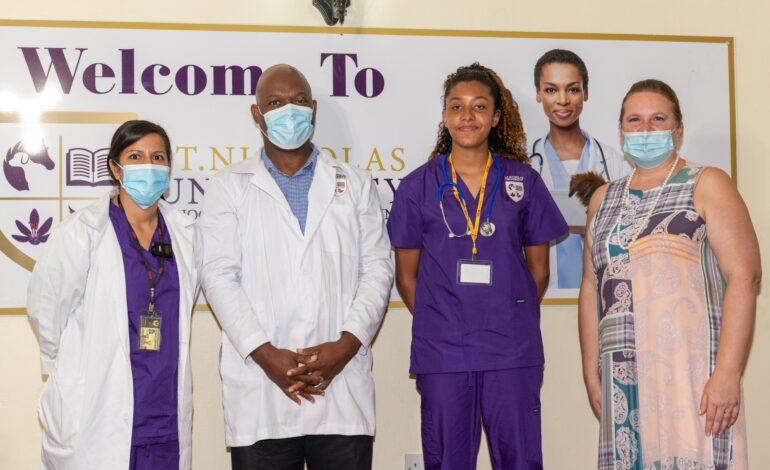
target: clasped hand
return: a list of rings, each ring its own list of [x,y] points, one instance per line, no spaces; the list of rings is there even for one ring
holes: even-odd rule
[[[343,332],[340,339],[311,347],[299,349],[295,352],[285,349],[278,349],[270,343],[264,344],[251,353],[252,358],[263,369],[266,374],[283,392],[290,399],[300,406],[302,397],[311,403],[315,402],[314,395],[323,395],[331,382],[344,368],[355,355],[361,345],[360,341],[352,334],[348,332]]]

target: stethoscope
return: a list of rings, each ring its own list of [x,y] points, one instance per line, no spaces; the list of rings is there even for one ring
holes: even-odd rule
[[[449,177],[447,166],[449,155],[446,155],[442,161],[443,182],[438,189],[438,202],[443,221],[448,231],[450,238],[457,238],[467,236],[471,234],[468,228],[462,233],[455,233],[451,228],[446,217],[443,203],[444,195],[447,190],[457,190],[459,198],[459,202],[464,209],[463,212],[467,213],[465,201],[462,191],[458,184],[453,182]],[[502,167],[497,158],[492,156],[493,163],[496,173],[495,181],[488,205],[486,211],[484,221],[479,230],[482,235],[488,237],[494,235],[495,227],[491,220],[493,204],[502,181]]]
[[[530,161],[535,159],[539,160],[539,166],[538,173],[542,173],[542,171],[544,164],[543,155],[536,151],[536,147],[542,140],[542,138],[538,138],[532,145],[532,151],[530,157]],[[593,142],[597,147],[600,153],[601,157],[602,164],[604,171],[604,175],[607,181],[611,181],[610,175],[608,169],[608,167],[603,149],[600,143],[593,137]]]

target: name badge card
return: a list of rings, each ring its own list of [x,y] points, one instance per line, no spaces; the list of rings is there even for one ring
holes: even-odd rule
[[[140,316],[139,349],[139,350],[148,351],[159,351],[161,342],[161,317],[155,312],[146,312]]]
[[[459,284],[468,285],[492,285],[492,261],[475,260],[459,260],[458,263],[457,278]]]

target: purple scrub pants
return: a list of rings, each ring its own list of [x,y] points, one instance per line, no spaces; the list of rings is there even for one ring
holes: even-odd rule
[[[179,442],[175,440],[163,443],[136,445],[131,447],[129,470],[178,470],[179,466]]]
[[[482,424],[486,433],[493,470],[542,470],[540,391],[543,375],[543,366],[488,371],[452,373],[417,374],[417,385],[421,398],[422,438],[425,470],[475,470]]]

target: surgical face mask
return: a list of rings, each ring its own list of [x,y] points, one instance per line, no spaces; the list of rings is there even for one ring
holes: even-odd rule
[[[623,148],[624,153],[630,157],[636,165],[646,169],[654,168],[662,164],[669,156],[673,152],[675,147],[671,130],[665,130],[661,131],[637,132],[623,132],[624,139]]]
[[[151,206],[165,193],[169,186],[169,178],[170,168],[164,165],[146,164],[136,164],[124,166],[118,165],[122,170],[122,178],[121,185],[126,192],[137,205],[143,209],[147,209]]]
[[[262,132],[273,144],[282,149],[287,150],[293,150],[298,148],[308,141],[314,130],[314,125],[312,124],[313,108],[292,104],[288,104],[263,114],[267,127],[267,133],[259,127]]]

